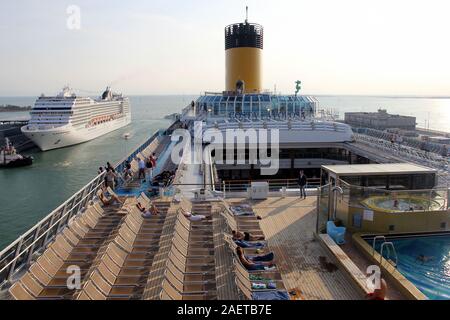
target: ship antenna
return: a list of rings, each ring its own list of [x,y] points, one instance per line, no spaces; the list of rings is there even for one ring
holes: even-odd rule
[[[245,23],[248,24],[248,6],[246,6],[246,18]]]

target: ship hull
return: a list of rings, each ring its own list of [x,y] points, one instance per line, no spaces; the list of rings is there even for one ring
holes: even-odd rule
[[[131,123],[131,115],[117,119],[88,128],[80,128],[78,129],[70,125],[55,128],[40,130],[29,130],[27,126],[22,127],[22,133],[32,141],[43,151],[47,151],[70,146],[82,143],[89,141],[121,128]]]
[[[6,163],[0,163],[0,168],[16,168],[21,167],[28,166],[32,165],[33,161],[33,158],[31,157],[24,157],[24,158],[11,161],[11,162],[4,164]]]

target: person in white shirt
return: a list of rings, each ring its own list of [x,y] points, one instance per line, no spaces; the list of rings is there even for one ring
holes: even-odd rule
[[[190,212],[188,212],[185,210],[181,208],[181,212],[186,218],[192,222],[196,222],[201,221],[207,218],[203,215],[194,215]]]
[[[145,179],[145,172],[146,166],[144,160],[139,158],[138,163],[139,172],[138,175],[138,179]]]

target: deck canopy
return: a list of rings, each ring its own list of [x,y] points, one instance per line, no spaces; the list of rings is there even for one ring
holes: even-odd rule
[[[280,95],[264,94],[231,95],[213,94],[206,94],[198,99],[196,105],[197,113],[207,113],[212,117],[224,117],[240,115],[250,117],[254,117],[258,118],[262,117],[279,116],[307,116],[315,114],[318,107],[318,102],[316,98],[308,96],[298,96],[292,95],[284,96]]]
[[[409,163],[389,163],[385,164],[366,164],[344,165],[338,165],[322,166],[322,182],[327,181],[338,185],[342,181],[354,186],[369,187],[385,189],[407,189],[411,190],[426,189],[433,189],[436,185],[436,180],[437,170]]]

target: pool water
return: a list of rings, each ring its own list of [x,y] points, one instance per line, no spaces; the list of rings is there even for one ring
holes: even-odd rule
[[[420,197],[398,197],[396,200],[391,197],[383,197],[380,196],[376,197],[371,197],[363,201],[363,204],[370,208],[374,210],[378,210],[390,212],[420,211],[427,210],[438,210],[441,206],[439,202]]]
[[[398,264],[397,269],[423,293],[430,299],[435,300],[450,300],[450,234],[445,234],[441,235],[419,236],[403,238],[388,238],[386,239],[394,244],[398,257]],[[421,254],[430,260],[423,262],[417,259]],[[376,250],[379,252],[382,241],[377,241]],[[389,258],[384,248],[383,257]],[[367,240],[370,245],[372,246],[372,240]],[[390,257],[392,260],[392,253]]]
[[[146,180],[146,182],[141,182],[139,187],[132,188],[128,188],[123,186],[119,186],[115,191],[118,196],[134,197],[132,196],[138,197],[141,193],[145,193],[147,196],[151,196],[159,194],[159,187],[151,186],[149,180]],[[172,142],[166,146],[163,150],[158,158],[157,165],[153,170],[153,176],[156,176],[161,173],[164,165],[168,159],[175,144],[175,142]],[[168,187],[164,189],[164,196],[172,196],[174,192],[174,187]]]

